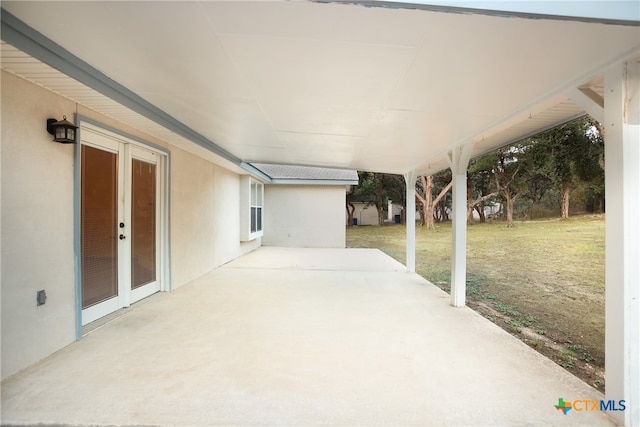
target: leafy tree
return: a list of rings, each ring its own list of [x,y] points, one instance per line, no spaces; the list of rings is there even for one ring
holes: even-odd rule
[[[527,184],[525,180],[521,179],[521,172],[525,164],[518,156],[523,154],[523,150],[519,145],[515,144],[490,154],[494,156],[494,176],[497,190],[504,200],[506,209],[507,227],[514,227],[513,215],[514,205],[516,201],[526,194],[527,188]]]
[[[435,221],[440,222],[449,220],[448,213],[451,207],[452,201],[450,191],[444,191],[444,196],[434,204],[434,213]],[[452,182],[453,178],[452,173],[450,169],[446,169],[434,175],[433,176],[434,193],[440,194]]]
[[[589,117],[585,116],[550,130],[534,138],[531,151],[532,155],[532,167],[539,169],[557,189],[560,195],[561,213],[561,218],[566,220],[569,216],[570,198],[573,191],[582,186],[589,186],[593,188],[603,190],[604,182],[604,143],[595,121]],[[536,180],[537,184],[543,181]]]
[[[357,198],[371,200],[377,209],[379,225],[384,225],[385,218],[384,211],[387,200],[391,199],[403,203],[405,198],[404,193],[405,187],[403,177],[399,175],[359,171],[359,185],[353,191],[351,197],[347,196],[347,214],[351,210],[351,218],[355,209],[352,203],[353,198]],[[351,201],[351,206],[348,205]]]
[[[527,161],[526,167],[523,172],[527,187],[524,197],[530,201],[529,217],[533,219],[533,205],[540,203],[547,192],[553,188],[553,181],[550,177],[548,168],[549,160],[549,153],[546,146],[538,143],[535,139],[530,138],[520,143],[521,148]]]
[[[520,200],[524,201],[525,209],[529,209],[528,217],[533,217],[533,206],[545,202],[559,194],[562,218],[568,218],[571,195],[576,189],[582,200],[593,209],[596,199],[602,200],[604,192],[604,146],[601,126],[594,120],[585,116],[538,135],[473,159],[468,169],[467,190],[467,213],[469,220],[473,221],[473,209],[477,210],[480,221],[484,221],[485,204],[495,197],[501,198],[504,203],[508,227],[514,227],[514,205]],[[359,172],[360,184],[347,194],[347,211],[351,225],[354,208],[352,202],[353,198],[364,198],[376,206],[379,224],[384,225],[384,209],[389,198],[404,205],[406,196],[404,178],[398,175],[367,172]],[[416,205],[420,213],[421,223],[433,229],[435,220],[448,220],[447,210],[448,196],[451,185],[451,171],[447,170],[431,176],[421,176],[416,183]]]
[[[390,200],[402,206],[406,206],[406,186],[404,177],[402,175],[392,174],[386,174],[385,183],[385,197]],[[404,207],[401,215],[404,217]]]
[[[354,201],[364,201],[372,204],[375,196],[375,180],[372,172],[358,171],[359,182],[357,186],[353,186],[347,193],[346,198],[346,207],[348,218],[348,223],[351,227],[353,223],[353,217],[355,209]]]
[[[485,205],[488,200],[499,194],[494,184],[494,180],[493,176],[496,160],[494,156],[490,154],[476,158],[472,160],[467,171],[467,216],[469,222],[473,222],[473,209],[477,211],[481,222],[485,222]]]

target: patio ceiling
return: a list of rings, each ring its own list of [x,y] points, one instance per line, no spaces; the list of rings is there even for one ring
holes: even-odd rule
[[[138,97],[169,120],[160,120],[133,105],[112,100],[114,87],[105,89],[79,76],[69,77],[50,66],[61,68],[21,46],[12,46],[3,24],[2,67],[52,89],[80,103],[176,145],[196,151],[207,147],[230,163],[255,162],[330,167],[396,173],[436,171],[448,167],[446,154],[455,147],[472,142],[474,156],[584,114],[585,109],[572,101],[578,88],[586,88],[596,106],[602,99],[601,74],[611,63],[636,56],[640,51],[640,17],[630,16],[628,21],[593,22],[588,20],[531,18],[480,13],[437,7],[368,7],[356,4],[301,2],[22,2],[2,1],[2,8],[64,49],[59,55],[73,64],[85,63]]]

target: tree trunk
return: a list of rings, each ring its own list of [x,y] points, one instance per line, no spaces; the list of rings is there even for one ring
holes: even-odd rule
[[[347,212],[348,216],[347,225],[350,227],[354,226],[353,225],[353,217],[355,210],[355,206],[352,204],[347,204]]]
[[[473,224],[474,223],[473,208],[471,204],[473,200],[473,196],[471,180],[467,179],[466,185],[467,183],[467,222],[471,224]]]
[[[435,229],[434,219],[433,212],[433,202],[432,195],[433,181],[432,174],[426,177],[422,176],[420,178],[422,182],[425,195],[424,199],[424,215],[427,228],[431,230]]]
[[[434,212],[435,206],[439,204],[443,200],[445,196],[452,187],[453,183],[453,179],[442,189],[436,198],[431,201],[430,208],[426,214],[427,220],[431,222],[431,229],[435,229],[435,225],[434,220],[435,222]]]
[[[353,217],[355,210],[355,206],[353,205],[351,201],[352,197],[352,194],[347,194],[346,201],[346,208],[348,216],[347,225],[347,226],[352,227],[353,225]]]
[[[427,229],[435,229],[435,217],[434,213],[436,205],[438,204],[452,187],[452,181],[444,187],[435,199],[432,198],[433,180],[432,175],[420,177],[424,193],[424,197],[416,193],[416,197],[421,204],[421,208],[420,212],[421,218],[424,222],[421,222],[422,226],[426,224]]]
[[[507,221],[507,227],[510,228],[514,227],[513,215],[514,205],[515,200],[512,198],[509,191],[504,191],[504,193],[506,201],[506,207],[507,211],[506,215]]]
[[[503,173],[496,173],[494,174],[496,182],[496,189],[503,194],[506,204],[507,228],[514,228],[513,214],[515,201],[522,195],[522,193],[518,193],[513,197],[510,189],[510,185],[519,171],[523,163],[519,163],[516,169],[508,181],[505,182]],[[504,170],[504,165],[501,169]]]
[[[571,189],[569,185],[564,185],[562,189],[561,210],[561,219],[566,221],[569,217],[569,209]]]
[[[505,198],[507,202],[507,227],[510,228],[514,227],[513,215],[515,202],[522,196],[522,192],[518,193],[514,196],[512,196],[510,191],[505,191]]]
[[[420,215],[420,225],[424,225],[426,221],[425,211],[427,208],[427,200],[416,190],[416,206]],[[420,179],[422,182],[422,190],[426,195],[427,190],[424,181],[424,177],[421,176]]]
[[[378,225],[384,226],[385,224],[385,219],[384,210],[382,206],[376,203],[376,207],[378,214]]]
[[[416,206],[419,213],[420,219],[420,226],[424,226],[426,221],[425,216],[425,205],[422,200],[423,200],[416,192]]]
[[[432,202],[430,205],[426,207],[425,212],[425,216],[427,227],[427,229],[435,230],[434,206]]]
[[[437,221],[440,222],[445,222],[450,220],[444,201],[441,200],[437,205],[435,205],[434,209],[437,213],[435,216],[437,217]]]
[[[476,209],[478,213],[480,218],[480,222],[485,222],[486,220],[484,210],[484,202],[492,197],[496,196],[500,192],[496,191],[485,195],[476,200],[470,201],[469,200],[467,204],[468,208],[468,216],[472,215],[473,209]]]
[[[384,220],[385,220],[384,215],[383,199],[384,183],[384,174],[377,174],[375,193],[376,199],[375,204],[378,214],[378,225],[382,226],[385,225]]]

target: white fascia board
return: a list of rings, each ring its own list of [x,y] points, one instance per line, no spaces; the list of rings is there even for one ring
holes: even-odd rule
[[[339,186],[358,185],[358,180],[352,180],[348,181],[344,180],[317,180],[295,179],[271,179],[269,183],[276,185],[300,185],[323,186]]]
[[[258,180],[269,184],[273,183],[273,179],[249,163],[241,162],[240,167],[251,175]]]

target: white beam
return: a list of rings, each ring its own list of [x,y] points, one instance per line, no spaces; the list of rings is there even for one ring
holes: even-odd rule
[[[468,143],[460,147],[456,147],[449,155],[449,162],[452,172],[453,185],[452,200],[452,256],[451,279],[451,305],[458,307],[463,307],[466,302],[466,257],[467,223],[466,213],[467,209],[466,191],[467,183],[467,170],[474,143]]]
[[[578,88],[571,90],[568,94],[572,101],[581,108],[588,114],[600,123],[603,123],[605,119],[604,108],[604,100],[590,88]]]
[[[407,272],[411,273],[415,272],[415,260],[416,246],[415,227],[416,219],[415,214],[416,210],[415,197],[416,177],[417,179],[416,171],[412,170],[404,175],[406,187],[406,264]]]
[[[611,413],[618,421],[626,426],[640,426],[640,262],[640,225],[638,220],[640,208],[640,66],[637,59],[611,67],[605,74],[605,136],[606,232],[605,349],[606,399],[626,401],[626,411]]]

